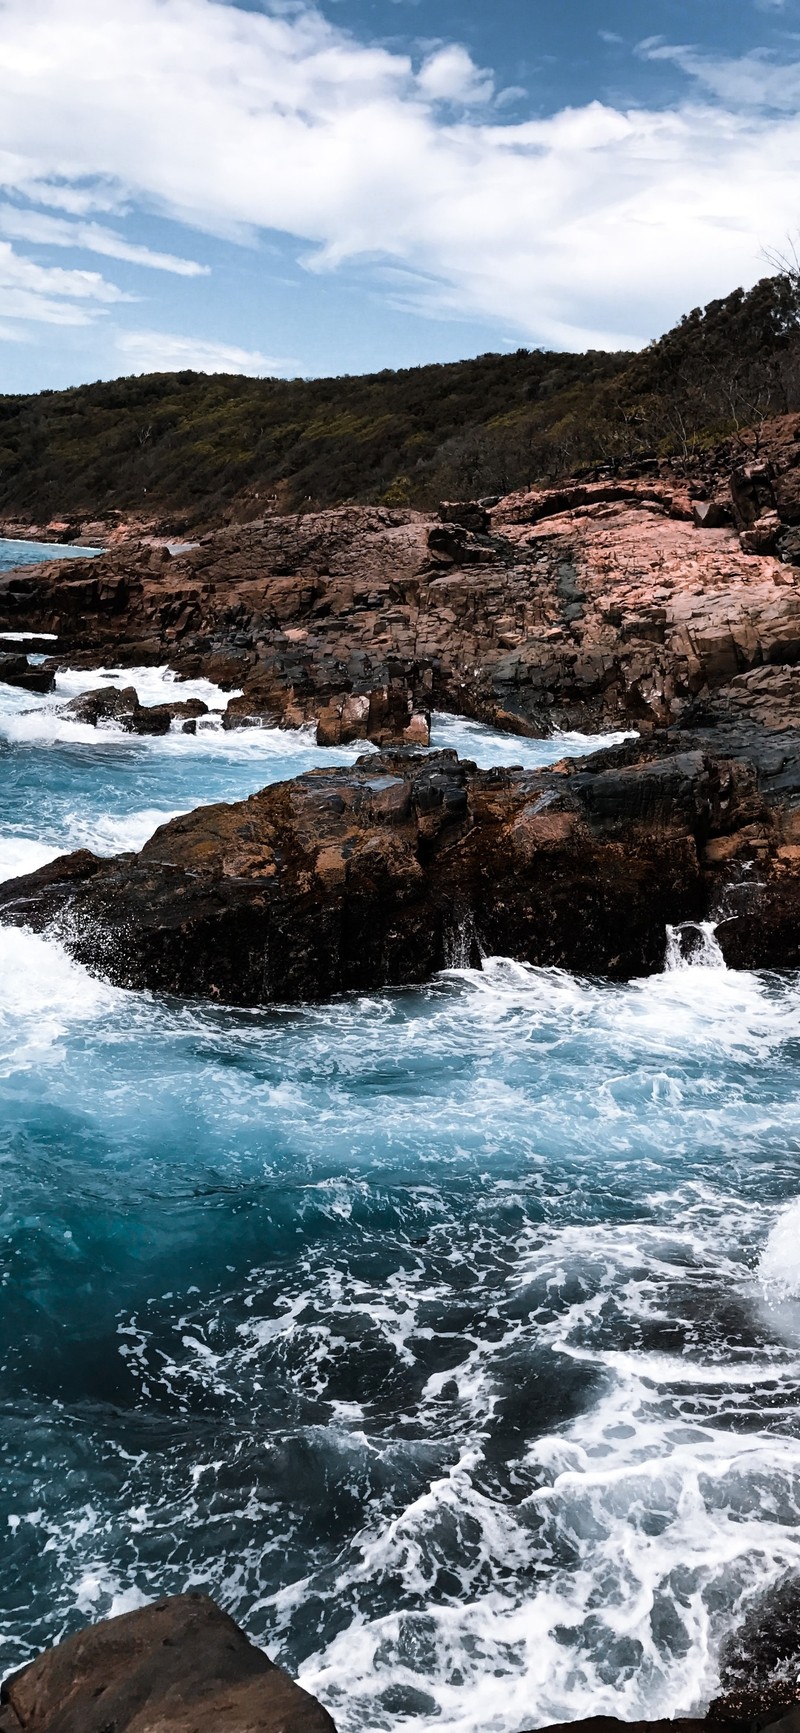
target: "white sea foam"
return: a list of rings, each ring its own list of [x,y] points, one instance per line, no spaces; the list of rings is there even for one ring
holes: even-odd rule
[[[800,1199],[784,1209],[772,1229],[761,1256],[758,1269],[758,1275],[767,1299],[774,1302],[790,1299],[800,1299]]]
[[[39,869],[65,851],[59,847],[40,842],[32,838],[9,835],[0,835],[0,883],[30,873]]]
[[[667,971],[690,969],[725,969],[725,959],[716,935],[718,922],[710,920],[667,925],[667,940],[664,966]]]
[[[50,1063],[62,1057],[59,1044],[65,1035],[80,1024],[94,1024],[125,1002],[125,995],[92,976],[70,957],[62,945],[51,937],[34,934],[23,928],[0,926],[0,1076]]]
[[[57,642],[57,634],[45,632],[25,631],[5,631],[0,633],[0,641],[7,642],[22,643],[32,640],[40,641]]]
[[[341,1728],[501,1733],[594,1712],[634,1717],[690,1713],[713,1692],[718,1644],[756,1595],[800,1567],[800,1351],[770,1303],[790,1305],[798,1293],[796,1174],[798,1127],[793,1055],[800,1032],[799,980],[726,971],[703,929],[684,935],[665,974],[615,987],[497,958],[450,972],[425,989],[276,1012],[231,1012],[114,990],[74,963],[54,939],[0,928],[0,1080],[23,1150],[8,1207],[25,1224],[37,1317],[72,1303],[72,1263],[103,1309],[87,1364],[115,1390],[113,1425],[93,1399],[76,1441],[73,1407],[41,1403],[35,1468],[21,1449],[9,1529],[21,1591],[12,1642],[41,1646],[70,1619],[100,1616],[189,1583],[207,1587],[330,1705]],[[174,809],[166,774],[127,816],[73,808],[62,819],[71,846],[133,847]],[[304,740],[267,729],[232,736],[212,731],[145,742],[108,734],[117,752],[161,754],[249,752],[275,767]],[[17,861],[48,842],[32,830],[8,840]],[[87,1318],[66,1373],[78,1379]],[[2,699],[17,719],[29,696]]]
[[[496,765],[520,765],[526,768],[538,768],[568,757],[582,757],[602,749],[616,746],[637,737],[635,731],[618,731],[597,735],[589,735],[578,732],[556,732],[549,736],[540,738],[510,735],[465,718],[439,711],[432,718],[431,747],[455,749],[462,757],[474,760],[480,767],[489,768]]]
[[[192,699],[196,699],[208,704],[211,710],[222,712],[231,696],[239,695],[240,689],[225,691],[215,683],[205,678],[182,680],[167,666],[137,666],[123,668],[109,667],[76,670],[64,669],[57,673],[54,694],[50,695],[50,704],[55,699],[60,702],[104,686],[113,686],[119,689],[135,687],[140,703],[147,706]]]
[[[102,856],[138,851],[159,827],[179,815],[181,809],[164,809],[151,807],[139,810],[123,816],[75,812],[68,817],[64,825],[62,837],[58,843],[43,843],[29,837],[0,834],[0,883],[35,871],[66,853],[84,848]]]

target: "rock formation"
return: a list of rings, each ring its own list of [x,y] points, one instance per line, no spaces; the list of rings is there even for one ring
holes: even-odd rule
[[[366,756],[350,769],[320,770],[268,788],[243,802],[200,809],[162,826],[137,854],[104,861],[83,851],[0,887],[0,917],[39,928],[54,922],[73,956],[119,983],[248,1004],[325,999],[338,992],[422,981],[452,962],[478,961],[481,948],[533,963],[622,978],[662,967],[666,925],[698,920],[725,906],[727,917],[719,935],[732,963],[795,966],[800,958],[800,735],[783,736],[779,764],[769,736],[743,749],[732,729],[727,756],[720,754],[715,731],[667,735],[544,771],[478,770],[449,751],[425,756],[406,750]],[[758,862],[758,898],[752,897],[748,869]]]
[[[156,1602],[75,1634],[5,1680],[0,1691],[0,1733],[157,1733],[243,1733],[335,1733],[334,1723],[322,1706],[252,1644],[229,1617],[204,1595],[192,1593]]]
[[[153,706],[142,706],[135,688],[106,686],[89,691],[68,702],[63,708],[63,714],[94,727],[110,721],[129,733],[158,735],[168,733],[173,721],[180,720],[184,727],[194,731],[197,717],[208,713],[208,707],[201,699],[184,700]]]
[[[326,743],[367,737],[380,744],[424,741],[430,707],[467,714],[522,733],[547,733],[554,727],[662,726],[679,723],[691,704],[747,670],[800,657],[800,524],[800,448],[797,418],[785,418],[764,435],[759,461],[743,465],[730,451],[692,485],[667,474],[571,484],[556,490],[512,495],[494,505],[450,501],[435,519],[418,512],[359,507],[278,516],[212,533],[194,548],[172,559],[166,548],[124,544],[98,559],[24,568],[0,581],[0,628],[57,632],[61,657],[134,662],[166,661],[188,676],[201,671],[244,690],[229,706],[230,725],[268,719],[293,725],[316,718]]]
[[[55,674],[52,669],[30,664],[27,654],[0,654],[0,684],[5,684],[39,694],[48,694],[55,684]]]
[[[483,718],[520,734],[633,723],[642,738],[615,756],[545,772],[481,772],[446,755],[369,757],[352,770],[313,773],[237,805],[209,808],[161,828],[138,855],[105,863],[80,854],[0,891],[4,920],[57,920],[73,954],[121,982],[255,1004],[421,980],[456,957],[487,951],[619,977],[660,967],[665,926],[726,910],[720,942],[732,963],[800,963],[800,703],[800,569],[776,552],[745,552],[748,534],[772,513],[781,527],[774,544],[800,534],[800,421],[785,418],[764,433],[757,459],[698,472],[693,489],[663,473],[588,481],[488,502],[446,502],[438,516],[356,507],[262,521],[217,532],[177,559],[159,546],[11,573],[0,587],[0,623],[7,629],[58,633],[60,655],[84,660],[167,661],[188,676],[203,672],[242,689],[229,703],[224,725],[316,719],[321,742],[363,739],[410,749],[425,744],[430,706]],[[73,715],[142,732],[196,726],[196,705],[143,707],[131,688],[98,690],[72,703]]]

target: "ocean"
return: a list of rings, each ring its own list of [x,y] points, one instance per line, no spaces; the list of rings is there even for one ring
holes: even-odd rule
[[[709,926],[664,935],[664,970],[620,987],[492,957],[418,987],[304,1007],[239,1010],[114,989],[72,962],[55,938],[0,927],[0,1163],[2,1198],[0,1669],[6,1671],[85,1622],[191,1586],[208,1590],[331,1710],[342,1733],[387,1728],[506,1733],[599,1712],[629,1717],[689,1713],[714,1693],[720,1644],[754,1600],[800,1566],[800,982],[796,976],[728,972]],[[48,699],[0,686],[0,876],[7,878],[79,845],[109,853],[137,847],[172,814],[357,754],[317,748],[310,733],[219,729],[225,695],[204,681],[179,686],[217,708],[193,735],[139,738],[69,722],[58,713],[64,698],[113,678],[152,703],[176,691],[167,669],[63,673]],[[526,742],[437,716],[433,738],[485,763],[544,763],[597,746],[588,736]]]

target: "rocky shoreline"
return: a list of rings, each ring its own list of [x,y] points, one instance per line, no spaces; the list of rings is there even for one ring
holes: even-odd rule
[[[334,1722],[324,1707],[248,1639],[233,1620],[203,1593],[191,1592],[151,1603],[77,1632],[5,1679],[0,1689],[0,1733],[337,1733]],[[798,1638],[793,1622],[789,1633],[782,1622],[779,1604],[751,1620],[731,1640],[722,1661],[729,1689],[703,1715],[629,1724],[605,1715],[548,1728],[545,1733],[664,1733],[758,1733],[770,1726],[778,1733],[796,1733],[800,1720],[800,1687],[797,1680]],[[789,1590],[788,1602],[795,1612],[796,1592]],[[746,1668],[746,1686],[739,1680]]]
[[[129,664],[165,661],[187,677],[203,673],[243,692],[231,705],[230,722],[317,723],[327,744],[363,737],[385,744],[400,741],[413,716],[446,709],[522,734],[548,734],[554,729],[677,726],[694,703],[751,668],[794,662],[800,650],[797,550],[800,497],[798,418],[786,418],[771,429],[773,460],[710,472],[691,487],[667,473],[506,497],[492,506],[468,501],[442,506],[438,514],[354,506],[290,516],[277,514],[207,534],[195,547],[172,556],[165,546],[127,540],[103,555],[54,571],[51,563],[10,573],[0,583],[0,629],[56,633],[59,656],[96,666],[111,657]]]
[[[201,809],[160,828],[139,853],[107,861],[80,852],[0,889],[2,918],[40,928],[54,921],[73,955],[121,983],[254,1005],[418,982],[454,962],[477,961],[482,951],[619,979],[660,968],[666,926],[716,918],[724,957],[737,967],[800,965],[800,568],[793,563],[800,519],[800,419],[773,423],[759,463],[709,471],[692,490],[664,473],[441,507],[438,517],[351,506],[220,530],[175,559],[162,547],[126,545],[94,560],[19,569],[0,582],[0,628],[55,636],[58,655],[35,667],[7,655],[0,676],[41,692],[61,662],[169,663],[186,678],[202,674],[234,688],[222,726],[316,723],[318,742],[330,746],[361,739],[383,749],[349,769],[312,773],[235,805]],[[434,705],[523,734],[626,726],[638,736],[625,747],[547,771],[481,771],[449,754],[421,755]],[[134,690],[91,692],[69,707],[80,721],[113,720],[133,733],[195,728],[202,705],[141,706]]]
[[[46,693],[60,664],[167,662],[185,676],[207,675],[234,689],[224,726],[316,724],[320,742],[371,741],[377,748],[349,767],[313,771],[236,803],[201,808],[160,827],[140,851],[106,859],[81,850],[0,887],[0,920],[57,933],[72,956],[123,987],[148,988],[230,1004],[298,1003],[426,981],[440,969],[479,963],[483,951],[618,981],[662,968],[667,930],[714,921],[723,958],[735,968],[800,967],[800,565],[800,421],[774,426],[769,461],[707,476],[696,496],[663,474],[443,507],[438,516],[353,507],[220,530],[175,559],[162,547],[126,544],[96,559],[11,572],[0,584],[0,628],[57,637],[57,654],[34,666],[21,651],[3,658],[0,679]],[[0,1733],[334,1733],[330,1716],[201,1595],[150,1605],[77,1634],[7,1680],[0,1693]],[[796,1596],[786,1616],[749,1633],[707,1716],[652,1726],[799,1733]],[[69,711],[89,726],[108,721],[138,734],[198,725],[198,702],[145,706],[133,688],[87,693]],[[478,718],[508,731],[510,766],[486,771],[452,753],[423,750],[432,707]],[[632,728],[627,744],[535,771],[513,767],[514,737],[557,728]],[[621,1724],[602,1716],[576,1725],[588,1733],[610,1733]]]
[[[0,887],[0,913],[6,922],[56,930],[73,956],[119,984],[252,1005],[325,999],[342,992],[419,983],[450,964],[478,963],[482,952],[619,980],[661,968],[667,927],[717,917],[723,954],[733,966],[800,966],[800,729],[782,737],[778,761],[769,736],[721,754],[716,732],[669,734],[540,771],[479,769],[450,752],[419,755],[409,750],[364,755],[351,769],[317,770],[236,803],[201,808],[160,827],[139,852],[107,860],[81,850]]]

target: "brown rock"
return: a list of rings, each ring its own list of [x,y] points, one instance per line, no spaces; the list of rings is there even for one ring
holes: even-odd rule
[[[776,510],[767,510],[747,528],[740,531],[740,544],[744,553],[751,555],[762,555],[774,552],[781,527],[781,523]]]
[[[718,894],[717,859],[699,857],[709,844],[751,826],[754,852],[762,833],[785,843],[747,765],[716,760],[691,745],[682,752],[634,749],[549,771],[481,770],[449,753],[388,752],[366,756],[349,770],[319,771],[268,788],[244,802],[201,809],[162,826],[139,853],[98,864],[90,858],[78,872],[70,858],[0,888],[2,919],[41,927],[55,920],[72,954],[120,983],[251,1004],[329,998],[335,993],[424,980],[447,963],[449,936],[468,914],[482,948],[533,963],[622,978],[661,967],[666,924],[703,917]],[[796,894],[784,879],[774,921],[789,923],[800,942]]]
[[[228,706],[224,726],[322,721],[322,737],[332,744],[363,736],[362,699],[371,699],[366,736],[378,744],[402,741],[412,715],[447,709],[533,735],[560,728],[601,729],[631,722],[659,726],[678,723],[694,698],[769,660],[787,661],[800,641],[800,609],[793,566],[780,563],[765,547],[794,558],[791,526],[770,514],[781,497],[792,512],[792,478],[800,474],[796,419],[784,418],[761,434],[767,460],[736,468],[737,521],[758,551],[744,553],[733,527],[695,529],[691,515],[716,522],[732,461],[730,452],[705,476],[707,500],[690,500],[685,482],[665,473],[508,495],[493,511],[491,534],[477,527],[476,502],[450,502],[442,508],[452,522],[410,511],[349,507],[229,526],[155,569],[151,549],[126,542],[95,561],[70,561],[68,571],[29,567],[0,579],[0,628],[58,632],[60,654],[110,658],[161,662],[244,689]]]
[[[206,1596],[192,1593],[167,1599],[101,1623],[72,1636],[5,1681],[0,1692],[0,1733],[166,1733],[335,1733],[333,1721],[321,1705],[248,1641],[232,1620]]]
[[[422,712],[414,712],[411,716],[407,725],[403,732],[403,739],[406,744],[427,747],[430,743],[430,718]]]

